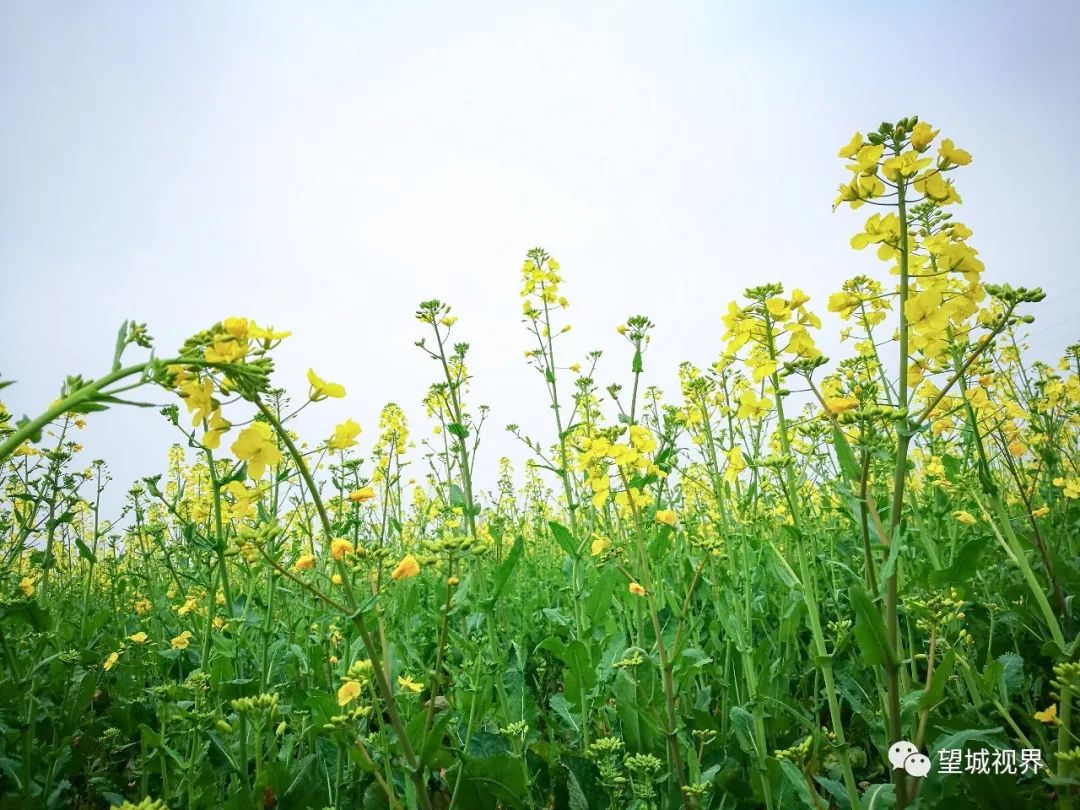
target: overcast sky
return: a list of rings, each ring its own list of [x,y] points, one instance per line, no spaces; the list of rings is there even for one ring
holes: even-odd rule
[[[595,347],[606,351],[597,382],[625,381],[629,367],[627,345],[613,330],[628,314],[647,313],[658,325],[645,376],[674,397],[678,361],[706,364],[718,354],[721,310],[748,285],[776,280],[805,289],[819,313],[846,277],[885,269],[872,255],[848,247],[867,210],[830,212],[837,184],[849,176],[835,152],[855,132],[916,112],[976,158],[956,179],[966,203],[958,210],[987,266],[985,280],[1043,286],[1049,294],[1032,329],[1035,351],[1048,359],[1080,336],[1076,140],[1080,125],[1080,14],[1076,3],[955,3],[891,10],[879,3],[671,3],[45,2],[0,5],[0,377],[19,381],[2,393],[15,415],[39,413],[55,396],[65,373],[106,371],[117,327],[126,317],[148,322],[162,354],[225,315],[243,315],[295,332],[278,353],[277,382],[302,399],[307,366],[348,387],[349,397],[310,408],[299,427],[314,442],[347,416],[360,422],[369,448],[383,403],[402,403],[419,434],[429,434],[419,402],[438,369],[411,344],[424,333],[412,315],[418,301],[438,296],[454,305],[458,337],[472,342],[473,401],[493,408],[481,466],[488,486],[498,455],[517,452],[502,428],[510,421],[547,440],[552,433],[541,380],[523,362],[528,338],[520,321],[519,270],[526,249],[541,244],[562,261],[574,329],[561,350],[568,363]],[[175,434],[154,411],[123,410],[93,417],[82,437],[88,457],[106,457],[122,491],[132,479],[159,471]]]

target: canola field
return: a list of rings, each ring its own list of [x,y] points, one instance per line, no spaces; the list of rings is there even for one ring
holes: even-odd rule
[[[262,326],[258,313],[230,314],[171,350],[152,343],[152,326],[128,321],[119,332],[113,365],[94,379],[71,376],[41,415],[17,418],[0,405],[0,659],[0,808],[350,808],[632,810],[687,808],[736,810],[1074,807],[1077,784],[1080,673],[1075,596],[1080,590],[1080,344],[1053,365],[1031,360],[1024,341],[1044,292],[990,281],[960,207],[965,173],[985,170],[939,129],[911,116],[856,135],[838,151],[836,215],[850,218],[853,277],[823,302],[767,277],[717,315],[726,330],[710,367],[680,366],[680,391],[663,393],[644,382],[653,322],[639,314],[617,326],[623,352],[574,357],[561,350],[574,274],[541,248],[529,249],[520,272],[522,317],[536,389],[550,404],[550,424],[535,435],[511,424],[528,463],[502,461],[497,482],[473,476],[489,414],[470,397],[469,326],[437,299],[417,307],[418,350],[436,375],[413,425],[396,403],[383,407],[371,452],[360,455],[357,422],[347,419],[328,436],[296,435],[295,414],[347,393],[326,369],[311,369],[305,381],[278,379],[273,357],[289,325]],[[177,442],[146,465],[159,473],[137,481],[112,481],[107,463],[81,453],[79,434],[100,410],[131,408],[148,398],[163,402]],[[825,357],[818,347],[823,329],[838,335],[843,356]],[[102,492],[124,491],[122,512],[107,513]],[[363,397],[395,398],[374,386]]]

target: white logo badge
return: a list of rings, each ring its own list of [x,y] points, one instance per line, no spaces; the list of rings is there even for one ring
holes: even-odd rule
[[[931,762],[930,758],[920,753],[914,744],[902,739],[891,746],[888,753],[888,758],[893,769],[902,769],[911,776],[919,778],[925,777],[931,770]]]

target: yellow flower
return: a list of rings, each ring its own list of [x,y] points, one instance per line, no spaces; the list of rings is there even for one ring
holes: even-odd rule
[[[975,517],[965,510],[956,510],[953,514],[957,521],[965,525],[973,525],[978,522]]]
[[[963,202],[951,181],[945,180],[939,170],[935,169],[930,172],[916,179],[913,185],[917,192],[924,194],[940,204],[944,205]]]
[[[913,148],[920,152],[926,151],[934,137],[938,134],[939,130],[933,130],[930,124],[921,120],[913,129],[910,138],[910,143]]]
[[[864,139],[861,132],[856,132],[852,137],[848,144],[841,148],[838,153],[838,157],[843,158],[853,158],[863,145]]]
[[[248,328],[248,335],[254,339],[263,341],[268,344],[272,342],[283,340],[291,335],[291,331],[274,331],[273,327],[258,327],[254,321],[250,321]]]
[[[639,509],[647,507],[652,501],[652,499],[648,492],[642,492],[638,487],[631,487],[629,490],[618,492],[615,497],[616,504],[625,510],[632,509]]]
[[[143,631],[139,631],[129,637],[129,640],[137,644],[145,644],[148,639],[148,635]]]
[[[831,312],[838,312],[844,320],[848,319],[854,310],[859,304],[859,298],[847,292],[842,291],[830,295],[828,302],[828,310]]]
[[[353,419],[347,419],[346,421],[336,426],[333,435],[328,442],[329,447],[334,450],[343,450],[356,445],[355,437],[361,433],[361,427]]]
[[[184,399],[189,413],[194,414],[191,423],[194,427],[208,417],[216,408],[213,401],[214,386],[212,380],[208,379],[200,382],[196,379],[191,379],[181,384],[179,388],[179,394]]]
[[[453,326],[457,321],[459,317],[449,315],[444,317],[440,321],[441,324],[448,328]]]
[[[249,477],[253,479],[261,479],[267,466],[277,465],[284,459],[274,440],[273,434],[269,425],[263,422],[255,422],[248,427],[241,431],[236,441],[232,444],[231,449],[233,453],[239,460],[247,462],[247,469]]]
[[[892,254],[891,244],[898,241],[900,234],[900,226],[899,219],[893,214],[887,214],[884,218],[879,214],[875,214],[868,218],[864,227],[864,231],[853,236],[849,242],[854,249],[860,250],[871,244],[882,244],[887,251],[879,249],[879,258],[886,259],[890,258]]]
[[[851,171],[866,174],[875,172],[878,162],[882,156],[885,148],[883,144],[874,145],[866,144],[858,149],[856,153],[852,156],[855,162],[847,166]]]
[[[116,664],[119,658],[119,652],[111,652],[103,664],[103,670],[107,672],[111,670]]]
[[[337,693],[337,697],[338,705],[343,707],[357,698],[361,692],[361,686],[356,680],[348,680],[340,687]]]
[[[575,363],[569,366],[569,370],[576,374],[581,374],[581,367],[580,363]]]
[[[20,588],[26,597],[32,597],[35,591],[35,586],[32,580],[28,577],[23,577],[19,584]]]
[[[391,574],[392,581],[399,581],[417,575],[421,569],[415,556],[410,553],[403,558],[396,567]]]
[[[171,639],[171,648],[178,650],[182,650],[187,649],[194,634],[186,630],[179,635]]]
[[[599,556],[605,552],[611,545],[611,541],[607,538],[597,533],[594,533],[592,542],[590,548],[591,556]]]
[[[771,400],[764,398],[759,399],[757,395],[753,390],[748,389],[739,397],[739,407],[737,413],[738,419],[743,419],[747,418],[756,421],[768,413],[772,406]]]
[[[397,680],[398,685],[402,690],[414,693],[418,693],[422,691],[425,684],[414,681],[411,677],[407,676],[399,676]]]
[[[766,301],[766,308],[774,321],[783,322],[790,318],[791,313],[791,309],[787,301],[779,297],[774,297]]]
[[[309,369],[307,373],[307,378],[311,387],[309,394],[309,398],[313,401],[317,401],[331,397],[336,398],[343,398],[346,394],[345,388],[339,384],[325,381],[316,374],[313,369]]]
[[[204,433],[202,444],[209,449],[219,449],[221,437],[231,429],[231,423],[224,419],[221,415],[220,409],[216,409],[210,417],[206,432]]]
[[[299,571],[312,569],[314,567],[316,560],[315,556],[310,554],[306,554],[299,557],[294,564],[294,570]]]
[[[739,473],[748,467],[740,447],[733,447],[731,451],[727,453],[728,464],[723,476],[726,482],[733,483],[737,480]]]
[[[655,520],[660,523],[672,526],[676,525],[677,521],[677,518],[673,510],[658,510],[655,515]]]
[[[352,554],[354,551],[354,545],[349,541],[342,538],[335,538],[331,542],[330,549],[331,556],[336,560],[342,560],[346,554]]]
[[[1056,477],[1053,481],[1054,486],[1062,488],[1064,496],[1070,499],[1075,499],[1080,498],[1080,478],[1071,478],[1067,479],[1060,477]]]
[[[904,306],[904,311],[911,329],[923,335],[932,336],[943,332],[949,324],[949,312],[942,307],[942,294],[936,290],[931,289],[918,294],[908,299]]]
[[[247,337],[249,329],[249,323],[248,319],[241,317],[228,317],[223,322],[223,326],[226,332],[233,337],[238,339],[242,339]]]
[[[1031,513],[1033,517],[1038,518],[1042,517],[1046,515],[1050,512],[1050,508],[1045,505],[1036,509]]]
[[[238,339],[231,336],[215,338],[211,346],[207,347],[204,352],[204,357],[207,362],[225,364],[238,362],[246,356],[249,347],[246,339]]]
[[[372,487],[369,486],[354,490],[349,493],[349,500],[355,503],[361,503],[374,498],[375,493]]]
[[[968,165],[972,159],[971,155],[967,151],[955,148],[953,141],[950,139],[943,139],[939,148],[939,154],[946,162],[957,165]]]
[[[886,178],[897,183],[903,177],[909,177],[914,175],[921,169],[926,167],[932,162],[930,158],[920,157],[918,152],[910,151],[886,160],[883,165],[883,172]]]
[[[331,577],[331,581],[333,585],[338,586],[343,585],[343,580],[342,576],[338,573],[334,573]]]
[[[840,396],[836,397],[825,397],[825,404],[831,414],[841,414],[858,407],[860,403],[858,399],[853,397],[845,397]]]
[[[646,592],[644,587],[636,582],[631,582],[628,588],[630,594],[637,596],[644,596]]]
[[[1033,718],[1041,723],[1052,724],[1057,721],[1057,704],[1052,704],[1044,710],[1038,711],[1033,714]]]

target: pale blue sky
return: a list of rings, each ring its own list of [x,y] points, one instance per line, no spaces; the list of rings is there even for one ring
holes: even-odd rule
[[[659,326],[646,363],[647,380],[676,395],[675,369],[682,358],[705,364],[719,352],[720,312],[746,285],[776,280],[806,289],[823,315],[826,296],[858,272],[882,275],[882,264],[847,247],[865,212],[830,211],[836,185],[848,175],[834,153],[858,129],[916,112],[976,157],[957,180],[988,280],[1041,285],[1049,292],[1031,341],[1044,358],[1076,339],[1078,163],[1072,153],[1080,125],[1080,14],[1075,3],[957,3],[898,9],[869,3],[494,3],[482,4],[7,2],[0,9],[0,319],[0,375],[20,383],[3,394],[17,416],[44,408],[66,373],[104,370],[118,324],[128,316],[147,321],[163,352],[224,315],[245,315],[295,331],[279,354],[278,382],[303,398],[307,365],[349,387],[349,398],[313,408],[300,427],[314,440],[347,415],[362,423],[368,448],[381,405],[401,402],[422,434],[419,400],[436,370],[411,344],[423,332],[411,317],[417,301],[437,296],[454,304],[460,338],[472,342],[473,400],[493,406],[485,469],[512,446],[501,428],[509,421],[550,437],[541,381],[524,365],[518,270],[525,250],[541,243],[562,261],[574,328],[562,349],[568,363],[594,347],[607,350],[598,381],[624,381],[630,360],[613,327],[631,313],[647,312]],[[108,458],[119,484],[159,470],[172,435],[155,413],[126,411],[94,417],[83,437],[88,455]]]

